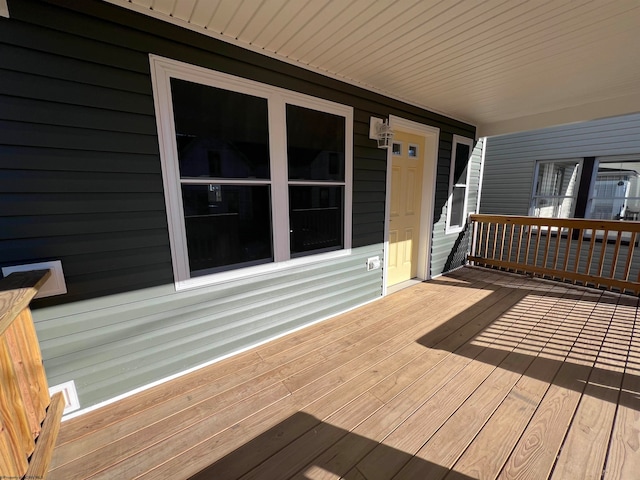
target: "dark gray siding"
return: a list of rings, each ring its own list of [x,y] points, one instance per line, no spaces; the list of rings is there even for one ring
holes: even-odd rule
[[[474,136],[474,127],[293,66],[97,0],[10,0],[11,19],[0,18],[0,266],[62,259],[69,294],[35,301],[35,317],[51,385],[75,379],[83,408],[379,297],[382,289],[382,271],[365,272],[365,258],[382,254],[385,206],[386,156],[368,137],[370,116],[385,117],[391,114],[441,129],[437,190],[436,220],[447,198],[451,135]],[[149,66],[151,53],[354,106],[353,252],[342,259],[200,289],[178,292],[174,289]],[[434,252],[450,248],[434,243]]]
[[[472,127],[290,65],[97,1],[74,1],[42,2],[26,0],[10,2],[11,20],[2,19],[0,31],[0,77],[0,148],[3,192],[0,207],[11,216],[0,222],[0,266],[39,260],[62,259],[67,279],[68,295],[35,303],[37,307],[167,283],[172,280],[149,70],[148,53],[154,53],[346,104],[355,106],[354,143],[353,247],[382,242],[384,221],[385,155],[368,139],[369,117],[393,114],[441,128],[444,147],[451,133],[473,135]],[[442,199],[445,183],[438,182],[438,197]],[[95,265],[95,256],[101,257],[101,265]]]
[[[485,171],[483,182],[480,213],[495,214],[528,215],[533,185],[533,178],[536,160],[568,159],[640,153],[640,114],[618,117],[489,138],[487,141]]]

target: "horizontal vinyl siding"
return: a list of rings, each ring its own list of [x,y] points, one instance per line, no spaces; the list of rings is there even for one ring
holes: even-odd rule
[[[446,148],[441,150],[438,166],[438,176],[436,188],[436,213],[433,234],[433,241],[431,271],[432,276],[438,275],[458,267],[466,263],[466,256],[469,250],[469,230],[466,229],[458,233],[446,233],[447,205],[449,185],[452,138],[449,136],[449,142]],[[478,140],[474,142],[469,168],[469,175],[467,213],[475,212],[477,203],[479,184],[482,147],[482,140]]]
[[[494,214],[528,215],[536,160],[569,159],[613,155],[640,154],[640,114],[630,115],[521,133],[488,138],[480,213]]]
[[[379,297],[382,291],[382,270],[366,272],[366,257],[383,254],[386,189],[386,153],[369,138],[369,118],[394,115],[441,129],[436,200],[437,222],[446,199],[452,134],[474,137],[474,127],[186,30],[96,0],[10,0],[11,19],[0,19],[0,165],[0,266],[62,259],[68,294],[34,301],[34,313],[50,385],[75,380],[82,409]],[[210,287],[175,292],[149,67],[151,53],[333,101],[354,107],[354,124],[352,253],[341,258]],[[433,249],[442,257],[450,247],[449,240],[434,236]]]
[[[79,303],[34,310],[34,316],[49,382],[54,385],[73,378],[79,391],[81,405],[85,407],[258,343],[380,297],[382,270],[366,271],[366,257],[382,254],[383,246],[379,244],[357,249],[344,258],[205,288],[176,292],[169,286],[157,287],[130,294],[120,294]]]
[[[43,224],[42,235],[81,244],[91,236],[147,232],[147,243],[169,245],[163,217],[164,207],[149,70],[148,53],[163,55],[354,106],[353,247],[383,242],[386,174],[386,155],[368,138],[370,117],[392,114],[440,128],[443,133],[469,135],[473,128],[461,123],[274,60],[99,2],[39,2],[27,0],[12,4],[12,17],[0,28],[0,50],[3,56],[0,108],[0,142],[6,210],[23,218],[6,221],[10,232],[0,241],[10,256],[0,258],[2,265],[61,258],[67,277],[68,295],[35,302],[36,307],[74,301],[103,294],[171,282],[172,275],[168,251],[165,261],[132,280],[129,269],[117,257],[117,250],[95,250],[95,254],[112,257],[111,284],[105,279],[100,287],[81,284],[79,271],[84,260],[53,247],[35,252],[13,243],[35,239],[37,230],[24,224]],[[86,11],[89,15],[59,8],[57,4]],[[127,193],[141,197],[129,207]],[[96,214],[90,225],[83,225],[92,211]],[[42,212],[38,204],[47,205]]]

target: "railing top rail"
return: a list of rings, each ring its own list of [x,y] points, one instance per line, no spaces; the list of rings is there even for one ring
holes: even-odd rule
[[[536,217],[503,215],[471,214],[471,221],[533,226],[542,226],[559,227],[579,229],[605,230],[612,231],[640,232],[640,221],[603,220],[591,219],[557,218]]]
[[[27,308],[32,299],[51,274],[50,270],[36,270],[38,271],[19,272],[15,272],[0,280],[0,336],[6,330],[21,311]]]

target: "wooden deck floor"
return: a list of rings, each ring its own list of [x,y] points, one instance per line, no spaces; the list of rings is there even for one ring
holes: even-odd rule
[[[222,479],[428,479],[640,479],[640,321],[637,317],[637,299],[485,270],[465,268],[443,277],[405,289],[359,309],[305,329],[101,409],[63,423],[49,479],[180,479],[188,477]]]

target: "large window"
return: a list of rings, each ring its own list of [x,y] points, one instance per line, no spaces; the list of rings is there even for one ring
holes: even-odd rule
[[[536,171],[535,182],[530,214],[537,217],[568,218],[573,216],[578,188],[580,160],[562,160],[560,161],[548,161],[538,162]]]
[[[635,159],[621,160],[603,158],[596,161],[595,176],[593,181],[586,214],[587,218],[610,220],[640,220],[640,181],[639,177],[640,167],[640,158]]]
[[[448,203],[446,230],[447,233],[454,233],[462,231],[466,222],[469,179],[469,166],[473,145],[473,140],[455,135],[453,139],[452,155],[450,169],[450,179]]]
[[[250,274],[278,267],[282,262],[309,256],[350,249],[351,218],[352,108],[224,74],[152,56],[152,72],[174,269],[177,286],[191,286]]]
[[[273,261],[271,218],[270,167],[268,109],[266,99],[177,79],[171,78],[170,83],[181,192],[189,268],[192,277],[226,269]]]

